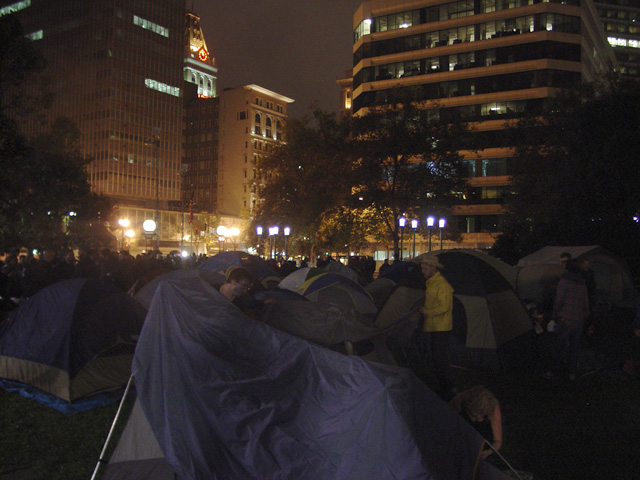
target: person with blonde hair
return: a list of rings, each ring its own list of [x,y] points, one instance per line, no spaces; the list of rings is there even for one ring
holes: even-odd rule
[[[498,451],[501,447],[503,442],[502,421],[500,405],[493,393],[483,386],[477,386],[459,393],[450,401],[450,405],[478,431],[488,443],[489,442],[494,448],[483,449],[481,456],[485,459],[495,451]]]

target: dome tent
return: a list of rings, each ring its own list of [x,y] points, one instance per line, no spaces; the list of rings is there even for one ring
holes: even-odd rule
[[[533,341],[533,324],[524,306],[510,283],[511,274],[505,276],[503,272],[510,272],[508,264],[496,269],[496,259],[483,252],[470,249],[435,250],[432,254],[438,256],[439,262],[445,267],[440,272],[454,289],[453,323],[454,351],[453,362],[460,365],[475,367],[496,367],[499,359],[505,365],[513,366],[522,364],[528,357],[524,353],[531,352]],[[402,262],[408,265],[395,268],[391,277],[398,285],[382,307],[373,324],[380,327],[386,327],[405,320],[410,313],[424,303],[425,280],[414,262]],[[421,255],[414,260],[419,261]]]
[[[11,380],[35,387],[68,402],[99,393],[124,387],[130,375],[131,360],[144,317],[143,309],[136,302],[113,284],[95,279],[72,279],[58,282],[41,290],[20,305],[2,325],[0,332],[0,378]]]

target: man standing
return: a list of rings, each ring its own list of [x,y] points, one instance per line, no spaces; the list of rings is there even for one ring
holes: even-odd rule
[[[424,317],[423,333],[430,347],[431,357],[435,372],[443,392],[447,395],[454,393],[452,377],[449,368],[453,323],[452,311],[453,305],[453,288],[441,274],[438,270],[445,268],[439,263],[437,255],[427,254],[415,259],[420,262],[422,271],[426,279],[426,286],[425,303],[421,311]]]
[[[585,320],[589,314],[589,301],[587,288],[579,266],[575,260],[569,260],[566,264],[566,273],[561,278],[558,286],[553,309],[552,319],[556,321],[556,332],[561,342],[562,354],[561,362],[567,364],[570,378],[575,379],[577,368],[580,341]]]

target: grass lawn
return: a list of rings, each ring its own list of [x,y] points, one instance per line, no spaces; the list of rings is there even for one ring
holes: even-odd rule
[[[531,472],[536,480],[603,480],[637,480],[640,476],[640,383],[636,378],[619,373],[600,370],[584,375],[573,382],[560,378],[548,380],[535,373],[494,374],[460,369],[455,372],[461,387],[484,384],[496,394],[502,405],[505,441],[501,453],[516,470]],[[76,480],[89,480],[118,407],[118,403],[75,414],[64,414],[17,395],[0,391],[0,480]]]

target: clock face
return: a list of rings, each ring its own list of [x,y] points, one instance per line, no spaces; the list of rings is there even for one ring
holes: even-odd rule
[[[202,61],[204,62],[205,61],[209,58],[209,55],[206,49],[203,46],[198,52],[198,58]]]

